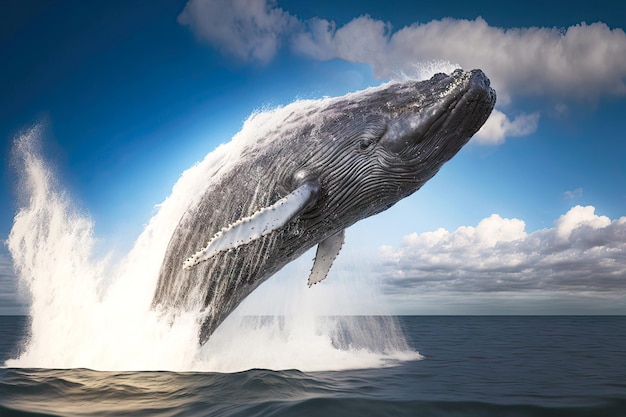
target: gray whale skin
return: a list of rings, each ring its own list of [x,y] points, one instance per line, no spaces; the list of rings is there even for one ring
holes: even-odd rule
[[[170,240],[161,269],[152,307],[174,315],[181,311],[198,312],[199,343],[204,344],[219,325],[252,291],[288,263],[317,244],[317,251],[308,283],[312,285],[325,278],[343,243],[345,229],[360,220],[383,211],[417,190],[463,147],[485,122],[494,107],[496,96],[487,77],[479,70],[468,71],[456,70],[451,75],[436,74],[429,80],[396,82],[339,97],[281,109],[285,119],[264,130],[246,144],[238,162],[207,182],[211,184],[183,215]]]

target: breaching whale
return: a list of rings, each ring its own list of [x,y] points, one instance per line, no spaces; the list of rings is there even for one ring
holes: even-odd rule
[[[255,132],[255,138],[246,142],[237,162],[221,169],[183,215],[171,238],[161,268],[153,303],[155,308],[170,312],[197,311],[200,325],[199,341],[202,345],[227,316],[256,288],[284,266],[317,244],[317,250],[308,282],[309,287],[325,279],[344,242],[344,230],[355,222],[383,211],[417,190],[463,147],[485,122],[494,107],[496,96],[487,77],[479,70],[468,71],[456,70],[450,75],[436,74],[430,80],[394,82],[341,97],[292,104],[281,109],[282,119]]]

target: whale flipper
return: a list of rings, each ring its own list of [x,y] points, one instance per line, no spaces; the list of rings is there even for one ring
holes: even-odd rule
[[[261,208],[250,216],[239,219],[213,236],[204,248],[193,255],[183,263],[183,269],[188,269],[203,261],[207,260],[219,252],[230,250],[249,243],[271,233],[286,224],[316,200],[319,193],[319,184],[315,181],[307,181],[286,196],[270,206]]]
[[[340,251],[344,242],[345,236],[345,229],[343,229],[338,232],[321,241],[318,245],[313,267],[312,269],[307,283],[309,287],[325,279],[333,263]]]

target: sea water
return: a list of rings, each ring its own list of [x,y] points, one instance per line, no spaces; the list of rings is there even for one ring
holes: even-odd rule
[[[10,415],[16,411],[32,413],[21,415],[102,416],[401,416],[505,416],[621,417],[626,415],[626,317],[507,316],[503,317],[410,316],[396,318],[406,335],[410,348],[422,353],[423,359],[396,362],[390,366],[332,371],[317,371],[253,369],[237,372],[107,372],[84,369],[54,369],[0,368],[0,415]],[[28,317],[0,317],[0,362],[19,354],[21,340],[28,332]],[[249,325],[261,325],[268,317],[249,317]],[[364,324],[378,318],[350,317]]]

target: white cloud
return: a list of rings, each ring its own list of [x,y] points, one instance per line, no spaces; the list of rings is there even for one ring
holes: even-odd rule
[[[295,19],[281,9],[276,7],[275,3],[264,0],[190,0],[178,18],[179,24],[188,25],[199,38],[232,55],[244,61],[255,61],[263,63],[269,62],[275,55],[279,47],[281,37],[285,32],[289,32],[292,24],[297,23]]]
[[[440,60],[458,63],[464,68],[481,68],[489,75],[503,102],[510,102],[510,94],[544,96],[549,94],[570,97],[595,97],[601,94],[626,94],[626,62],[623,58],[626,54],[626,35],[622,29],[611,29],[603,23],[574,25],[563,31],[556,28],[520,28],[504,29],[491,26],[481,18],[470,20],[444,19],[410,25],[392,33],[390,26],[367,16],[362,16],[337,29],[334,24],[324,25],[325,32],[320,33],[320,26],[309,43],[297,41],[293,43],[294,50],[317,59],[338,58],[353,62],[369,63],[378,77],[390,78],[400,71],[409,71],[414,62]],[[310,36],[306,32],[297,36],[296,40]],[[313,42],[317,38],[324,42]]]
[[[599,216],[595,215],[595,210],[593,206],[588,206],[584,207],[580,206],[575,206],[562,216],[555,222],[555,230],[557,238],[562,242],[567,242],[574,231],[583,228],[590,228],[594,230],[605,228],[611,224],[611,220],[605,216]]]
[[[317,19],[312,27],[315,31],[309,32],[305,29],[295,36],[292,45],[295,51],[316,59],[326,59],[339,58],[347,61],[373,64],[373,60],[382,56],[388,47],[391,33],[391,26],[387,23],[372,19],[368,16],[361,16],[337,29],[333,22]],[[388,78],[390,74],[379,74]]]
[[[556,220],[553,228],[526,233],[524,221],[517,219],[505,219],[495,214],[481,221],[476,227],[464,226],[452,232],[442,229],[436,231],[406,236],[402,245],[398,247],[385,246],[381,248],[383,263],[382,270],[390,293],[402,293],[408,289],[423,292],[505,292],[546,291],[570,293],[626,292],[626,217],[611,221],[607,216],[596,216],[594,206],[576,206]]]
[[[409,72],[418,61],[435,61],[454,62],[467,69],[480,68],[487,73],[499,95],[500,103],[509,102],[511,95],[557,96],[591,98],[601,95],[626,95],[626,35],[621,28],[610,29],[605,23],[578,24],[565,29],[537,27],[503,29],[489,25],[484,19],[467,20],[448,18],[410,25],[393,32],[391,24],[362,15],[338,28],[334,22],[319,18],[303,21],[277,7],[274,1],[258,0],[190,0],[179,17],[179,22],[188,25],[200,38],[229,53],[245,60],[269,61],[275,54],[282,37],[288,37],[293,51],[318,60],[341,59],[352,62],[369,63],[378,77],[391,78],[399,73]]]
[[[496,145],[504,143],[506,137],[514,137],[525,136],[534,133],[537,129],[539,117],[539,113],[525,114],[521,114],[511,120],[501,111],[494,109],[486,122],[476,134],[473,139],[477,143],[488,145]]]

